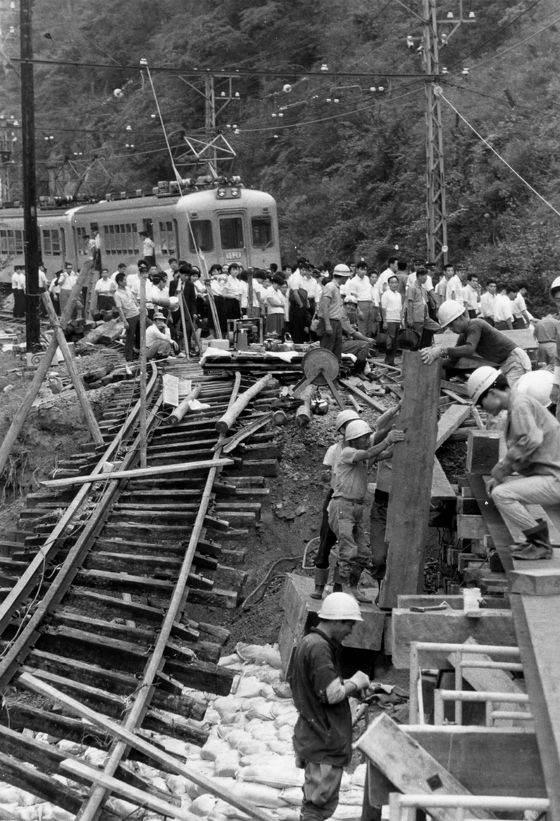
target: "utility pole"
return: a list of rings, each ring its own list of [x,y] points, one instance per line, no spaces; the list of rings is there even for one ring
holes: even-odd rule
[[[209,172],[213,177],[217,177],[217,150],[214,142],[216,122],[216,111],[214,81],[214,75],[210,74],[205,77],[205,123],[206,139],[209,145],[207,152],[207,156]]]
[[[39,273],[40,256],[37,209],[36,167],[35,156],[34,85],[34,78],[32,32],[32,9],[34,0],[20,0],[21,85],[22,111],[22,160],[24,216],[24,242],[26,285],[26,348],[29,353],[40,349],[39,290]]]
[[[425,73],[430,77],[425,85],[426,101],[426,177],[427,195],[426,199],[427,217],[426,239],[428,260],[435,262],[442,258],[446,264],[448,251],[447,238],[447,221],[445,191],[445,179],[441,109],[441,104],[434,76],[439,74],[439,60],[436,0],[423,0],[423,52]]]

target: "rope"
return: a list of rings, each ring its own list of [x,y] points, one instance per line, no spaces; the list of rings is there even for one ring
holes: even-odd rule
[[[455,107],[445,96],[440,90],[439,96],[473,132],[518,179],[528,188],[546,205],[560,218],[560,212],[528,182],[501,156],[496,150]]]

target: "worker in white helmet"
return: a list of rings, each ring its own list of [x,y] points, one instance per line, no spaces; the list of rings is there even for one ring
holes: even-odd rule
[[[318,613],[319,623],[297,645],[290,661],[287,677],[299,716],[294,729],[293,742],[297,766],[306,769],[300,821],[322,821],[332,816],[337,808],[343,768],[350,764],[352,753],[352,719],[348,696],[357,697],[370,683],[368,675],[360,670],[343,680],[338,658],[342,643],[350,634],[356,623],[363,621],[358,604],[354,598],[344,593],[336,592],[326,597]]]
[[[320,340],[320,346],[333,352],[340,362],[342,351],[342,325],[343,301],[340,291],[341,285],[347,281],[352,275],[350,268],[344,264],[337,264],[333,271],[333,279],[324,286],[318,309],[318,322],[317,335]]]
[[[333,496],[329,505],[329,523],[338,540],[338,572],[342,585],[359,601],[365,603],[372,601],[366,594],[358,589],[360,578],[370,559],[363,522],[363,513],[368,480],[368,462],[390,458],[392,451],[391,445],[404,439],[404,432],[400,430],[391,430],[381,443],[370,447],[371,428],[365,421],[357,420],[349,423],[345,432],[345,442],[333,471]]]
[[[507,525],[514,525],[524,533],[525,541],[512,545],[512,558],[519,560],[543,560],[553,558],[546,521],[536,519],[529,510],[529,505],[556,506],[560,505],[560,424],[537,399],[516,389],[511,389],[506,376],[495,368],[484,366],[474,371],[469,378],[467,388],[473,403],[481,405],[486,412],[494,416],[506,409],[507,415],[505,432],[507,447],[507,452],[494,468],[488,486],[493,500]],[[509,481],[504,481],[515,473],[520,475]]]
[[[510,386],[514,387],[523,374],[531,370],[531,363],[526,352],[509,339],[506,335],[498,331],[482,319],[470,319],[463,305],[452,300],[446,300],[438,310],[438,320],[442,330],[448,328],[459,336],[454,347],[435,346],[421,350],[421,355],[424,362],[428,364],[442,357],[447,367],[451,367],[462,357],[479,357],[486,362],[500,368],[501,372],[507,376]]]

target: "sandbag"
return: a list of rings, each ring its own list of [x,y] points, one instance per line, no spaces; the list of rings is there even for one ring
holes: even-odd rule
[[[240,678],[235,694],[236,699],[254,697],[263,695],[262,690],[264,686],[256,676],[244,676]],[[215,709],[219,709],[214,702]]]
[[[289,763],[282,762],[282,766],[279,766],[270,759],[267,761],[263,761],[262,764],[244,767],[239,770],[238,779],[246,782],[248,781],[283,789],[302,785],[304,780],[304,771],[296,767],[293,760]]]
[[[174,795],[179,796],[184,796],[187,792],[187,787],[189,783],[185,777],[180,775],[168,775],[166,779],[167,787],[170,792]]]
[[[362,804],[356,805],[347,805],[339,803],[338,807],[332,817],[336,821],[351,821],[351,819],[356,819],[356,821],[360,821],[362,814]]]
[[[194,814],[201,817],[207,817],[214,809],[216,807],[217,799],[213,796],[207,793],[204,793],[194,800],[190,806],[189,811]]]
[[[240,755],[238,751],[230,748],[228,753],[220,755],[216,758],[214,771],[216,776],[223,777],[236,777],[237,774],[240,768]]]
[[[362,763],[357,766],[355,770],[351,776],[351,781],[353,785],[363,788],[365,788],[365,784],[367,767],[366,763]]]
[[[236,697],[230,696],[216,698],[213,703],[212,708],[218,712],[222,719],[235,715],[241,708],[241,703],[240,699],[244,696],[240,693],[236,693]],[[252,693],[252,695],[259,695],[258,691],[257,693]]]
[[[302,803],[303,799],[303,793],[302,788],[298,786],[299,787],[292,787],[282,790],[281,795],[281,800],[289,806],[300,807]]]
[[[266,646],[245,644],[239,642],[236,646],[236,652],[242,660],[261,665],[267,665],[274,668],[281,669],[282,665],[278,645],[264,645]]]
[[[354,788],[346,790],[341,790],[339,794],[339,804],[350,805],[359,805],[361,806],[363,802],[364,790],[355,786]]]
[[[201,749],[200,754],[203,760],[215,761],[218,757],[231,751],[229,744],[218,737],[213,737],[211,736]]]
[[[254,719],[273,722],[274,718],[271,711],[271,704],[263,699],[262,698],[261,703],[250,708],[247,713],[247,717],[250,721]]]

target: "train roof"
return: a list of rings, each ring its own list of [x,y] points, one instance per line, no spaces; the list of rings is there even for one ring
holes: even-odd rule
[[[221,203],[232,206],[236,203],[245,204],[249,201],[252,205],[262,203],[263,206],[270,206],[275,204],[274,198],[268,193],[254,189],[240,188],[238,196],[227,195],[222,198],[218,196],[219,188],[197,191],[179,196],[163,196],[152,195],[118,199],[102,200],[97,203],[90,203],[79,206],[74,210],[81,215],[94,214],[101,210],[105,213],[114,211],[131,210],[143,210],[151,208],[160,208],[164,206],[175,205],[189,209]],[[227,186],[222,187],[227,191]]]

